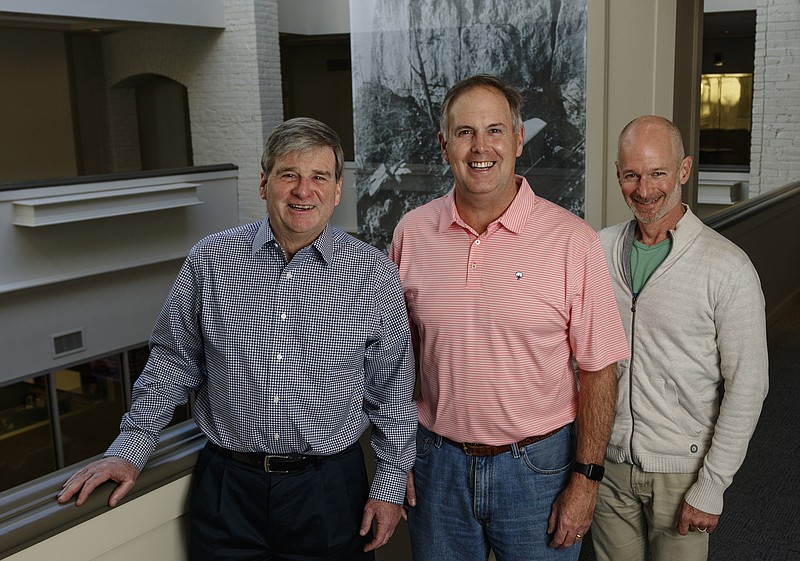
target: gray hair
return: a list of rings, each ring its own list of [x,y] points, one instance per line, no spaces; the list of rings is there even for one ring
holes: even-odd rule
[[[343,151],[339,137],[335,131],[325,124],[317,120],[306,117],[298,117],[286,121],[278,126],[273,130],[265,144],[261,160],[261,166],[265,173],[269,175],[278,159],[294,152],[302,152],[327,147],[332,149],[335,157],[335,178],[337,182],[342,177],[344,162]]]
[[[494,89],[503,95],[507,99],[513,122],[514,132],[520,131],[523,125],[521,110],[523,103],[522,95],[517,88],[492,75],[483,74],[464,79],[455,84],[446,94],[442,102],[440,122],[440,131],[446,140],[449,123],[449,111],[452,104],[459,96],[475,88],[482,87]]]

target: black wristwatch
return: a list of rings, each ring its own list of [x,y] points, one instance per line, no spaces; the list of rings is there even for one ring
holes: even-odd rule
[[[573,471],[582,474],[592,481],[601,481],[603,478],[605,469],[604,466],[596,464],[585,464],[577,462],[574,462]]]

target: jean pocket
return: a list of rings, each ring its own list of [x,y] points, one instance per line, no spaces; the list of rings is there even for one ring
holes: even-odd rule
[[[423,458],[429,455],[434,443],[433,436],[418,429],[416,436],[416,446],[417,458]]]
[[[528,468],[540,474],[557,474],[569,470],[574,459],[574,448],[571,428],[566,427],[551,437],[529,445],[520,450],[521,456]]]

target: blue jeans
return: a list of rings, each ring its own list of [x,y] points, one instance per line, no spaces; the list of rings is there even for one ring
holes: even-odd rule
[[[572,426],[566,427],[551,437],[522,448],[512,445],[512,451],[490,457],[471,457],[420,425],[417,436],[417,458],[414,470],[417,506],[409,509],[409,526],[414,561],[440,561],[449,559],[463,561],[486,561],[491,548],[498,561],[523,560],[578,560],[580,545],[561,550],[548,547],[553,537],[546,532],[553,502],[569,482],[574,451],[574,438]]]

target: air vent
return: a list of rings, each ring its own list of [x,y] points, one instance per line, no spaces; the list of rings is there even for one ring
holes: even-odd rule
[[[56,358],[73,353],[84,350],[84,343],[83,330],[81,329],[65,333],[52,335],[53,345],[53,358]]]

